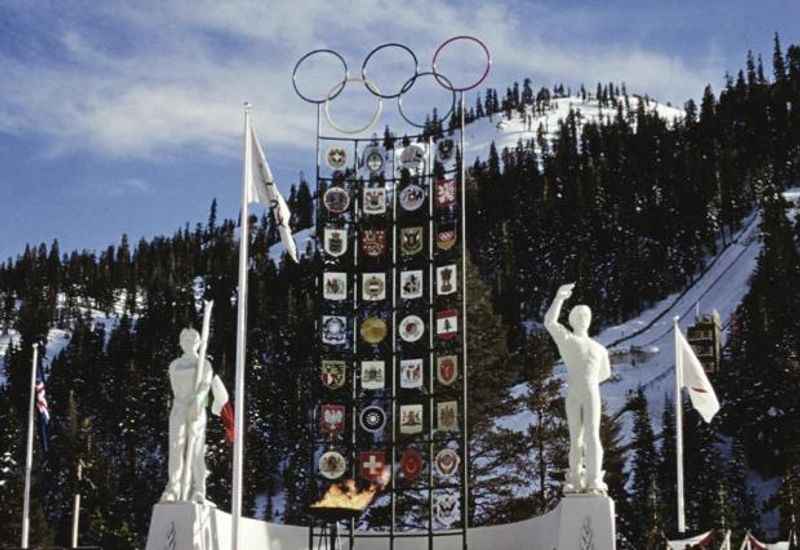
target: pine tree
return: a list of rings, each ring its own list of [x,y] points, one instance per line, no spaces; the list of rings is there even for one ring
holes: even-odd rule
[[[647,401],[644,391],[640,387],[629,406],[634,415],[633,436],[631,447],[634,453],[632,460],[631,470],[633,477],[630,502],[631,506],[631,537],[637,547],[644,547],[645,542],[650,534],[661,527],[657,504],[658,500],[657,488],[658,456],[655,444],[655,437],[652,427],[648,410]]]

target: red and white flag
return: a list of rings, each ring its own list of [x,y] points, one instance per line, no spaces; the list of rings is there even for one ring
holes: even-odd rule
[[[690,345],[680,330],[676,326],[676,365],[679,387],[687,387],[692,404],[706,422],[709,424],[721,407],[715,392],[710,383],[703,367]]]

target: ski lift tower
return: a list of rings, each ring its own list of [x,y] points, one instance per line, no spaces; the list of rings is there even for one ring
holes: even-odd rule
[[[715,376],[719,371],[720,366],[721,344],[720,346],[721,325],[719,313],[714,309],[710,314],[705,314],[698,316],[696,322],[692,327],[688,328],[687,337],[704,369],[709,376]]]

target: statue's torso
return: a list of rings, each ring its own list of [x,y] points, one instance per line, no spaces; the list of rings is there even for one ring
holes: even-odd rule
[[[197,360],[189,357],[180,357],[172,362],[169,369],[171,386],[173,391],[175,405],[181,405],[188,406],[192,401],[196,393],[195,385],[196,381],[197,365]],[[210,381],[213,374],[210,365],[207,361],[204,371],[206,392],[207,390],[207,385]]]
[[[587,336],[583,337],[572,335],[558,344],[559,350],[568,372],[568,382],[571,388],[577,385],[598,385],[601,379],[607,354],[606,349],[600,344]]]

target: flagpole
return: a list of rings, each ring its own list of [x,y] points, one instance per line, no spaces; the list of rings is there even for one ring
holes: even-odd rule
[[[676,445],[677,485],[677,508],[678,530],[680,534],[686,532],[685,517],[684,486],[683,449],[682,395],[683,377],[683,359],[677,333],[680,329],[678,325],[679,316],[673,317],[674,331],[675,363],[675,411]]]
[[[33,427],[34,411],[36,376],[38,357],[38,344],[33,344],[33,358],[31,372],[30,395],[28,421],[27,445],[26,456],[23,512],[22,524],[21,547],[25,549],[29,548],[30,506],[30,490],[33,455]]]
[[[234,417],[235,433],[233,455],[232,506],[232,539],[231,550],[238,550],[242,497],[242,470],[244,439],[244,370],[246,355],[246,319],[248,262],[249,218],[248,208],[249,202],[248,186],[250,175],[252,151],[251,151],[249,103],[244,104],[244,149],[239,257],[239,277],[238,284],[236,362],[234,404],[235,412]]]

